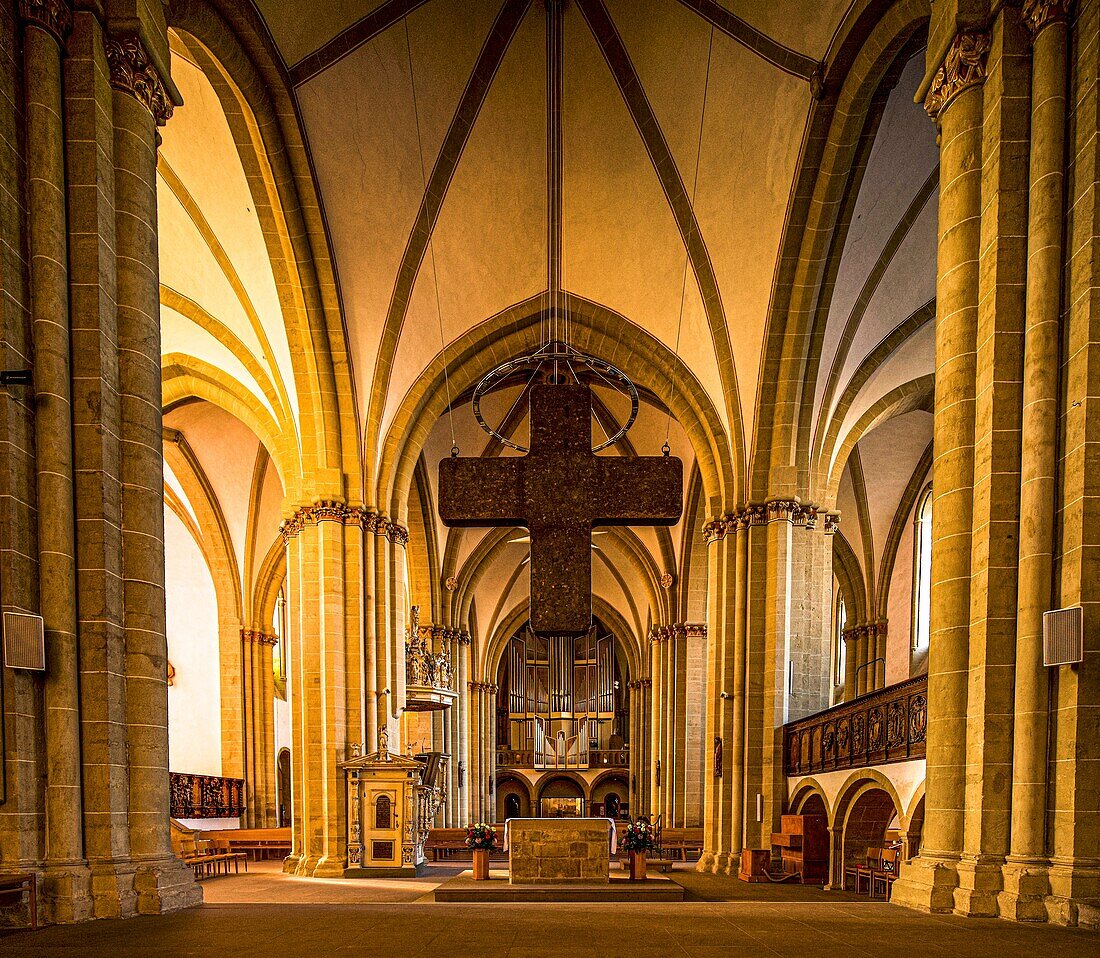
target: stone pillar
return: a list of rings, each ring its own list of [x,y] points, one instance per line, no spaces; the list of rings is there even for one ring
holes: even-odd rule
[[[244,825],[249,828],[256,827],[256,771],[257,744],[255,740],[255,679],[253,666],[256,631],[243,627],[239,629],[239,639],[237,647],[240,677],[240,686],[235,691],[239,694],[241,718],[242,758],[239,771],[225,761],[224,753],[228,744],[223,740],[223,774],[243,777],[245,782],[245,804]],[[223,704],[226,697],[223,691]]]
[[[662,731],[664,708],[661,656],[661,649],[658,633],[655,629],[649,635],[650,671],[652,682],[652,711],[650,717],[649,753],[651,759],[649,769],[649,812],[654,818],[661,813],[662,775]]]
[[[129,32],[107,37],[106,51],[113,91],[116,288],[119,369],[122,502],[122,552],[129,776],[129,829],[139,913],[155,913],[201,902],[191,870],[175,857],[171,847],[167,812],[169,805],[167,683],[167,653],[164,586],[163,473],[160,320],[156,177],[157,125],[166,122],[172,111],[171,97],[143,39]]]
[[[37,485],[39,606],[46,633],[47,666],[43,686],[46,748],[49,753],[45,786],[46,843],[41,895],[46,920],[72,923],[92,916],[90,873],[84,858],[80,753],[79,652],[77,642],[75,541],[74,514],[67,229],[61,59],[63,45],[73,23],[67,2],[33,3],[23,0],[18,9],[24,21],[23,52],[26,128],[28,232],[31,319],[33,324]]]
[[[468,677],[470,673],[471,636],[466,632],[461,632],[458,644],[456,680],[458,695],[456,706],[458,712],[456,741],[457,747],[456,779],[457,797],[457,814],[456,827],[462,827],[470,822],[470,796],[471,792],[470,765],[470,750],[469,746],[472,729],[471,694]]]
[[[467,772],[468,814],[470,822],[483,822],[482,814],[483,810],[482,790],[483,774],[481,762],[482,753],[481,744],[483,736],[482,718],[482,682],[469,682],[468,686],[469,696],[469,764]]]
[[[871,631],[869,625],[862,624],[856,628],[856,692],[857,696],[866,694],[872,690],[870,665],[871,657],[869,650]]]
[[[981,202],[982,92],[989,38],[985,33],[958,33],[934,77],[925,108],[939,122],[941,147],[936,340],[936,381],[933,480],[934,493],[930,644],[928,674],[930,708],[927,737],[927,782],[923,853],[907,867],[893,887],[892,900],[931,911],[951,910],[963,837],[966,759],[967,692],[969,655],[971,536],[973,510],[975,369]]]
[[[842,630],[842,640],[846,646],[845,661],[844,688],[844,701],[849,702],[859,695],[856,674],[858,666],[858,658],[859,630],[857,626]]]
[[[743,788],[745,611],[744,578],[744,548],[747,544],[747,527],[738,515],[727,515],[707,523],[703,530],[708,550],[708,630],[710,674],[707,691],[709,725],[705,737],[704,780],[706,784],[704,850],[697,867],[701,871],[727,872],[741,849],[741,805]],[[721,748],[721,768],[715,767],[718,744]]]
[[[276,827],[277,821],[276,770],[274,719],[275,681],[273,666],[273,651],[279,637],[272,634],[261,634],[259,639],[260,645],[260,666],[262,677],[261,719],[262,729],[262,746],[260,758],[262,790],[258,805],[259,822],[261,827]]]
[[[339,765],[350,756],[349,745],[362,734],[361,691],[352,678],[362,667],[361,607],[348,598],[355,595],[348,582],[363,571],[355,562],[363,547],[362,530],[366,517],[361,509],[344,505],[336,500],[327,500],[300,507],[283,525],[282,534],[287,544],[287,592],[291,672],[290,696],[294,734],[292,781],[294,793],[293,849],[283,869],[294,874],[317,877],[341,876],[346,866],[346,811],[343,798],[344,777]]]
[[[1065,186],[1065,149],[1068,7],[1066,0],[1028,4],[1025,15],[1033,36],[1031,87],[1031,140],[1028,207],[1027,272],[1022,427],[1026,439],[1021,452],[1019,507],[1019,550],[1016,631],[1013,739],[1010,854],[1004,870],[1004,889],[998,902],[1002,913],[1019,920],[1046,920],[1044,896],[1048,892],[1046,823],[1047,795],[1047,734],[1049,723],[1048,671],[1043,664],[1042,616],[1053,606],[1053,567],[1056,485],[1062,267],[1063,193]]]
[[[1100,701],[1100,579],[1095,570],[1096,545],[1100,542],[1100,502],[1093,494],[1097,470],[1093,455],[1100,441],[1100,355],[1097,332],[1100,243],[1100,202],[1095,185],[1100,174],[1100,150],[1096,127],[1096,53],[1100,39],[1100,5],[1094,0],[1079,0],[1074,5],[1070,39],[1067,174],[1065,229],[1065,287],[1062,321],[1063,350],[1061,382],[1067,402],[1059,418],[1059,501],[1055,527],[1058,537],[1054,603],[1059,607],[1082,606],[1084,621],[1084,662],[1076,666],[1061,666],[1051,670],[1050,803],[1047,816],[1050,863],[1047,911],[1051,921],[1069,924],[1078,922],[1082,906],[1100,900],[1100,817],[1096,790],[1100,777],[1100,732],[1097,721],[1097,705]]]
[[[122,619],[120,428],[117,336],[112,96],[102,25],[91,11],[77,10],[64,64],[70,298],[76,546],[76,602],[79,630],[81,745],[85,853],[92,871],[93,916],[102,918],[136,913],[133,873],[129,860],[127,748],[125,716],[126,674]]]
[[[973,519],[971,558],[965,829],[954,910],[967,915],[996,916],[1002,864],[1008,851],[1012,741],[1020,441],[1025,261],[1029,73],[1027,37],[1016,8],[1003,6],[992,24],[983,95],[982,187],[977,331]]]

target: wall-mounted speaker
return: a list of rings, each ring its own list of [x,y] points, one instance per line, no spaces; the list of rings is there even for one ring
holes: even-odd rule
[[[11,612],[4,612],[3,617],[3,645],[4,663],[5,667],[41,671],[45,670],[44,622],[42,616]]]
[[[1079,663],[1083,661],[1084,647],[1083,610],[1081,606],[1077,606],[1045,612],[1043,618],[1043,642],[1044,665],[1053,666]]]

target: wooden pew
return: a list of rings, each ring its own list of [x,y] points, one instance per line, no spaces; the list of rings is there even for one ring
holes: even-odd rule
[[[291,837],[290,828],[279,828],[229,829],[216,832],[219,842],[224,839],[228,853],[242,853],[256,860],[269,857],[286,857],[291,851]]]
[[[38,926],[37,897],[37,874],[32,872],[25,873],[9,873],[0,875],[0,895],[18,893],[21,900],[23,891],[28,892],[29,922],[31,930],[37,930]]]

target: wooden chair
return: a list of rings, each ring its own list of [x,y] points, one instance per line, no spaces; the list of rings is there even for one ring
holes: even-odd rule
[[[37,899],[37,875],[32,872],[27,873],[12,873],[0,875],[0,893],[18,892],[21,899],[23,890],[28,892],[29,917],[31,930],[37,930],[38,926]]]
[[[900,857],[900,847],[894,846],[882,849],[882,853],[880,867],[873,872],[871,880],[871,898],[878,897],[878,891],[881,886],[883,900],[889,899],[889,890],[893,882],[897,880]]]
[[[243,861],[246,874],[248,870],[248,856],[246,852],[233,850],[228,836],[217,836],[212,839],[214,853],[224,869],[224,873],[228,875],[231,864],[235,874],[239,874],[241,864]]]
[[[876,871],[880,870],[883,849],[878,847],[872,848],[868,847],[865,861],[852,864],[845,867],[845,889],[848,890],[848,878],[852,876],[854,883],[854,890],[858,895],[862,890],[861,885],[865,881],[867,885],[867,892],[870,896],[872,889],[872,878]]]

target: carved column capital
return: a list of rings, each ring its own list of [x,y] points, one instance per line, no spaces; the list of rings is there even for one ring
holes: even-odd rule
[[[825,535],[834,535],[838,530],[841,518],[839,513],[831,512],[824,512],[823,530]]]
[[[983,84],[986,74],[986,60],[990,45],[989,33],[978,31],[966,31],[957,34],[949,49],[943,63],[936,72],[925,100],[925,110],[931,118],[937,119],[943,110],[957,95],[973,86]]]
[[[1025,25],[1029,30],[1033,38],[1047,26],[1057,22],[1062,22],[1068,19],[1072,0],[1024,0],[1021,12],[1021,16]]]
[[[138,35],[131,33],[106,36],[105,41],[106,55],[110,73],[110,85],[115,89],[132,95],[149,110],[158,126],[164,125],[172,115],[174,109],[168,89]]]
[[[68,0],[19,0],[18,11],[20,19],[27,24],[33,24],[51,33],[63,47],[73,25],[72,14]]]

